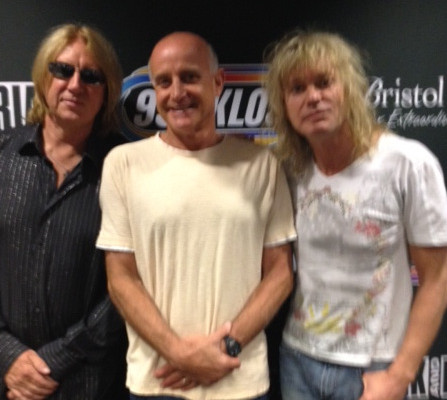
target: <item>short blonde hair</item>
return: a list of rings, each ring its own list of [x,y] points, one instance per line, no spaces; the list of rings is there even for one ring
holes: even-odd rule
[[[67,45],[80,38],[85,42],[87,48],[98,65],[105,78],[104,104],[95,120],[94,132],[105,136],[110,132],[118,129],[117,107],[120,99],[122,82],[122,70],[116,53],[112,45],[98,30],[86,25],[76,24],[64,24],[52,28],[46,37],[42,40],[33,63],[32,72],[32,78],[34,85],[34,96],[32,106],[27,115],[27,123],[43,123],[45,116],[48,112],[45,96],[46,91],[51,81],[52,77],[48,69],[48,64],[54,61]]]
[[[369,83],[365,70],[365,59],[357,48],[336,34],[325,32],[308,32],[300,30],[296,30],[287,34],[281,39],[267,48],[264,55],[268,69],[264,83],[269,98],[269,121],[278,136],[277,152],[280,159],[287,162],[295,173],[301,173],[309,163],[312,157],[312,152],[307,141],[293,129],[287,117],[284,101],[284,94],[285,82],[292,72],[308,69],[317,69],[330,74],[334,72],[344,88],[345,107],[347,124],[354,143],[353,158],[357,157],[371,147],[373,133],[378,126],[376,121],[375,110],[366,97]]]

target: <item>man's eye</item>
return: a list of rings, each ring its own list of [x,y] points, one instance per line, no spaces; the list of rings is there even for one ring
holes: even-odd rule
[[[155,86],[163,88],[165,88],[169,86],[170,82],[168,79],[159,79],[155,81]]]
[[[183,82],[188,83],[192,83],[197,81],[198,79],[198,75],[193,73],[186,73],[188,74],[184,74],[182,78]]]
[[[304,92],[305,88],[304,85],[300,84],[296,84],[291,86],[290,91],[293,93],[300,93]]]
[[[323,78],[316,82],[316,86],[319,88],[323,89],[329,87],[331,83],[331,80],[328,78]]]

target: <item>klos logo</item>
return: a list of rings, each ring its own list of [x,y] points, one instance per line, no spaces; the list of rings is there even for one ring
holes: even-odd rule
[[[241,134],[265,138],[274,137],[274,133],[268,130],[265,126],[268,105],[267,96],[262,86],[262,79],[266,70],[264,65],[252,64],[244,65],[222,65],[225,77],[225,85],[221,95],[216,101],[216,129],[221,133]],[[123,134],[130,140],[136,140],[149,136],[166,127],[165,122],[158,113],[156,109],[156,103],[155,92],[149,78],[147,68],[143,67],[135,71],[123,81],[121,101],[121,117]]]

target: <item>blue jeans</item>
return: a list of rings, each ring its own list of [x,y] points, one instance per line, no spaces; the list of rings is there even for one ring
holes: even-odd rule
[[[373,363],[367,368],[345,366],[318,361],[305,355],[300,352],[290,348],[282,343],[280,350],[280,369],[281,391],[283,400],[320,400],[324,399],[339,400],[358,400],[361,396],[363,392],[363,385],[362,376],[364,372],[378,371],[386,369],[390,363],[380,362]]]
[[[184,398],[169,396],[139,396],[132,394],[130,394],[130,400],[184,400]],[[252,399],[253,400],[268,400],[268,399],[267,395],[262,395],[262,396]]]

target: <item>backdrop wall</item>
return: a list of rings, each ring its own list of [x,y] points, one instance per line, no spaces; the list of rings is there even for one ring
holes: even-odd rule
[[[214,1],[132,0],[125,1],[73,0],[0,0],[0,130],[21,124],[32,97],[33,89],[29,81],[31,64],[38,44],[51,26],[66,22],[82,22],[94,25],[103,31],[115,46],[121,61],[126,78],[123,87],[123,128],[133,140],[150,133],[158,128],[150,84],[145,73],[145,68],[150,51],[160,37],[174,30],[189,30],[199,33],[213,44],[226,71],[227,82],[217,118],[220,131],[255,135],[257,139],[271,138],[271,134],[260,129],[265,114],[265,98],[259,84],[263,73],[262,54],[267,45],[294,27],[309,27],[327,29],[338,32],[366,51],[371,59],[369,94],[377,109],[379,117],[398,133],[422,141],[437,155],[446,175],[447,171],[447,98],[445,94],[447,82],[447,58],[444,53],[447,42],[447,2],[443,0],[314,1],[310,2],[276,0],[261,6],[258,1]],[[447,322],[445,317],[443,327],[432,349],[426,357],[417,380],[409,389],[410,399],[447,399]],[[139,99],[144,107],[136,107]],[[417,276],[413,281],[417,288]]]

